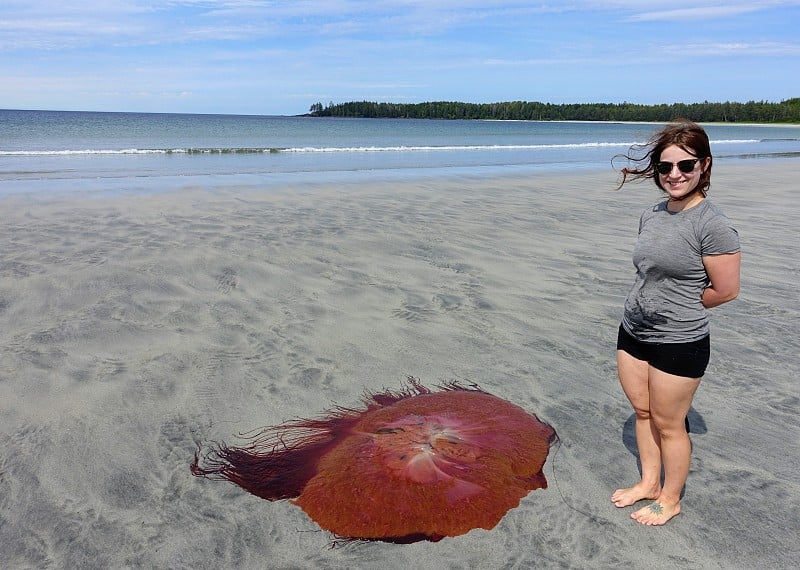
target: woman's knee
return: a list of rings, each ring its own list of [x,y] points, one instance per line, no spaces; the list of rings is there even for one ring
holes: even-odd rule
[[[683,438],[688,436],[687,435],[685,424],[685,416],[681,415],[680,417],[665,417],[658,414],[651,414],[651,420],[654,427],[661,437],[662,439],[679,437]]]

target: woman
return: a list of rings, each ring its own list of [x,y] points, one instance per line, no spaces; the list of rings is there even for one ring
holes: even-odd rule
[[[680,512],[680,497],[689,472],[691,445],[684,422],[696,390],[708,364],[710,349],[708,309],[732,300],[738,296],[740,281],[740,247],[737,233],[723,213],[706,199],[710,184],[712,161],[708,136],[698,124],[682,119],[669,124],[642,148],[646,153],[640,158],[624,155],[639,167],[622,169],[622,185],[631,180],[651,178],[667,199],[642,213],[633,259],[636,270],[635,282],[626,300],[617,343],[618,374],[623,390],[635,410],[635,430],[641,466],[641,480],[631,487],[616,490],[610,498],[616,507],[626,507],[645,499],[653,501],[630,516],[644,525],[662,525]]]

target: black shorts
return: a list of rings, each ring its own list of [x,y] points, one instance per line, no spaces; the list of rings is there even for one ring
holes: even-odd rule
[[[637,359],[647,361],[650,365],[659,370],[673,375],[692,378],[699,378],[704,375],[710,358],[710,336],[708,335],[699,340],[685,343],[645,343],[636,339],[629,334],[620,326],[618,336],[617,349],[622,350]]]

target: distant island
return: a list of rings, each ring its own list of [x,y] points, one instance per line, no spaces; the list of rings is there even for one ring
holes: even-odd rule
[[[549,103],[520,101],[492,103],[430,102],[406,104],[362,101],[323,105],[319,103],[312,104],[306,116],[320,117],[442,119],[507,120],[653,122],[667,122],[680,116],[698,122],[727,123],[800,123],[800,98],[793,98],[776,103],[763,101],[736,102],[644,105],[628,103],[553,104]]]

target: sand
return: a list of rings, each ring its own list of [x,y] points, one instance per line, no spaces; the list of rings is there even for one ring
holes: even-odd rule
[[[610,492],[638,477],[631,411],[616,380],[614,345],[622,303],[634,275],[630,257],[640,211],[659,197],[649,184],[616,191],[613,171],[516,178],[480,178],[308,186],[267,192],[254,188],[196,188],[145,196],[7,196],[0,199],[0,553],[4,568],[748,568],[795,568],[800,504],[798,398],[799,343],[797,159],[716,165],[711,197],[736,223],[744,250],[741,296],[712,312],[712,360],[691,410],[693,458],[681,515],[662,528],[641,527],[609,502]],[[544,468],[551,487],[532,492],[495,527],[429,544],[356,543],[331,549],[331,538],[292,503],[261,501],[230,484],[192,477],[189,467],[198,445],[214,440],[236,443],[236,433],[314,415],[333,404],[356,406],[364,390],[399,389],[409,374],[430,386],[453,380],[475,384],[534,413],[555,427],[561,439]]]

